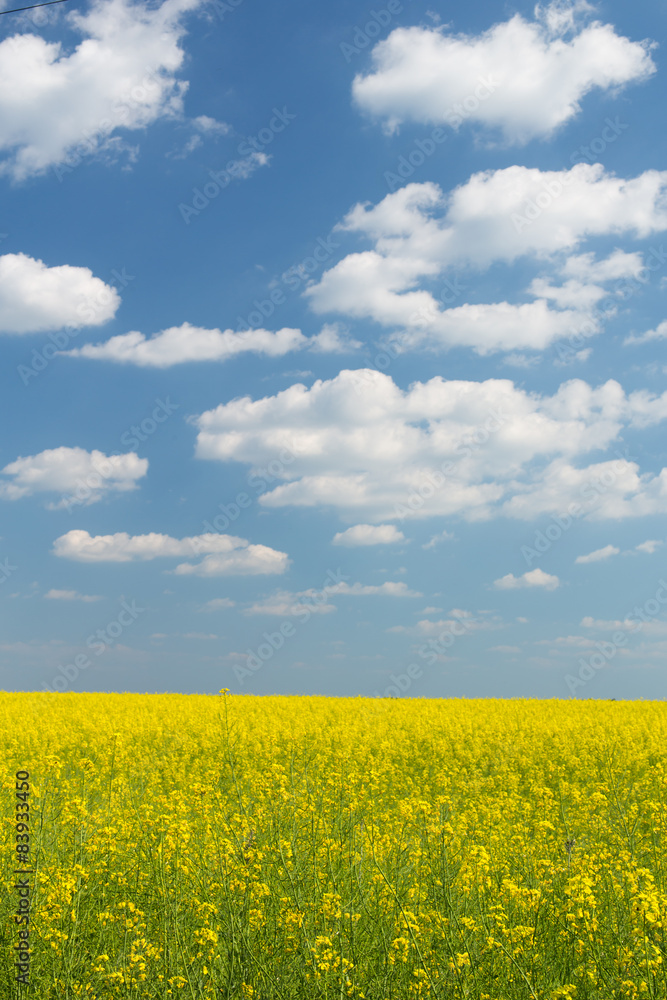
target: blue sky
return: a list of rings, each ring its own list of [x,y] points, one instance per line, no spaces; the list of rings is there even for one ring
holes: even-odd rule
[[[664,117],[665,14],[659,3],[478,4],[460,11],[412,0],[369,5],[168,0],[163,4],[70,3],[3,17],[0,45],[0,348],[3,353],[0,476],[0,685],[6,689],[181,691],[354,695],[662,698],[667,647],[667,473],[664,448],[667,317],[667,180]]]

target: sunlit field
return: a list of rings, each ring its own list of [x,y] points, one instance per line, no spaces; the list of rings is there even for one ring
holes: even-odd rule
[[[667,709],[663,703],[573,701],[411,700],[109,694],[4,694],[0,696],[2,779],[1,997],[72,998],[344,998],[392,1000],[414,997],[536,1000],[667,996],[664,843],[667,778]],[[30,985],[17,990],[14,967],[17,927],[15,775],[30,775]]]

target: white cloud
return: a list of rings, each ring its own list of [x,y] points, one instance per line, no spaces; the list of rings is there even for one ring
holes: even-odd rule
[[[539,355],[529,355],[519,352],[515,352],[507,355],[502,359],[502,364],[512,367],[527,369],[533,367],[539,363],[541,359]]]
[[[194,575],[205,577],[228,575],[255,575],[282,574],[287,570],[290,561],[286,553],[278,551],[266,546],[255,544],[251,545],[241,538],[244,547],[239,547],[234,551],[221,554],[214,553],[206,555],[202,561],[194,564],[190,563],[179,564],[173,572],[178,575]]]
[[[70,28],[82,37],[79,44],[69,49],[61,42],[49,42],[34,34],[15,35],[0,42],[0,150],[5,154],[0,171],[19,181],[61,164],[76,165],[82,155],[108,152],[125,144],[117,133],[142,129],[160,119],[181,116],[187,82],[176,79],[185,55],[179,43],[183,32],[181,17],[197,6],[199,0],[168,0],[155,8],[125,0],[96,0],[83,15],[76,10],[65,15]]]
[[[585,616],[580,623],[583,627],[592,629],[598,631],[607,631],[611,632],[620,630],[625,631],[633,631],[638,629],[642,623],[631,619],[619,620],[603,620],[595,619],[591,616]]]
[[[256,469],[264,469],[285,446],[295,458],[277,472],[277,483],[258,500],[263,507],[335,507],[349,523],[386,523],[400,518],[457,515],[474,520],[500,514],[526,520],[544,513],[563,513],[571,502],[579,502],[592,517],[625,517],[667,511],[667,474],[640,474],[637,464],[623,458],[587,464],[583,456],[611,448],[625,427],[641,426],[667,418],[667,392],[661,398],[640,392],[627,394],[613,379],[596,388],[577,378],[563,384],[552,397],[522,390],[505,378],[481,382],[446,380],[439,376],[402,391],[387,374],[365,369],[354,371],[343,370],[332,380],[317,380],[309,387],[299,383],[264,399],[238,398],[196,417],[198,458],[239,462]]]
[[[65,353],[71,356],[133,364],[144,367],[166,368],[180,363],[196,361],[224,361],[241,353],[248,352],[260,353],[272,357],[277,357],[306,346],[307,340],[299,330],[287,328],[280,329],[275,333],[260,329],[236,332],[232,330],[203,329],[184,322],[180,327],[171,327],[147,339],[142,333],[135,331],[113,337],[106,342],[94,345],[89,344]]]
[[[70,507],[74,504],[88,505],[98,501],[106,494],[112,492],[126,492],[137,488],[137,481],[146,475],[149,460],[140,458],[134,452],[110,456],[96,450],[89,452],[82,448],[61,446],[32,456],[18,458],[0,470],[0,475],[11,477],[11,481],[0,481],[0,497],[7,500],[16,500],[42,492],[62,493],[61,501],[50,506],[54,509]]]
[[[429,541],[422,546],[423,549],[427,550],[435,547],[442,542],[453,540],[454,534],[444,530],[443,531],[431,537]]]
[[[359,234],[370,242],[373,248],[346,255],[303,292],[316,313],[332,312],[373,321],[396,332],[392,338],[401,349],[422,345],[435,350],[467,345],[482,354],[497,350],[542,349],[565,334],[587,325],[591,334],[600,326],[590,315],[591,308],[605,293],[602,284],[617,275],[635,273],[639,264],[637,255],[618,250],[605,260],[595,261],[590,253],[575,255],[555,267],[567,279],[560,288],[542,277],[526,290],[534,302],[452,303],[467,287],[445,288],[442,301],[420,283],[432,284],[454,266],[460,275],[466,267],[482,271],[495,262],[512,263],[527,256],[550,262],[554,255],[573,251],[587,238],[623,233],[640,238],[667,228],[667,172],[648,171],[629,181],[606,173],[601,165],[579,164],[568,170],[546,172],[520,165],[478,173],[447,195],[434,183],[408,184],[373,206],[357,204],[337,228]]]
[[[311,613],[328,614],[337,610],[335,604],[331,603],[330,598],[336,596],[363,596],[418,597],[422,595],[409,589],[405,583],[388,581],[380,585],[364,585],[358,582],[351,585],[344,582],[328,585],[322,590],[318,591],[312,588],[295,593],[285,590],[279,590],[269,597],[254,603],[243,611],[245,615],[262,614],[280,616],[297,616],[307,611]]]
[[[348,331],[339,324],[324,324],[320,332],[310,339],[310,350],[319,353],[345,354],[355,350],[362,346],[361,342],[349,337]]]
[[[69,265],[47,266],[44,262],[21,253],[0,255],[0,333],[25,334],[56,330],[66,326],[76,328],[101,325],[113,318],[120,304],[120,297],[115,290],[93,275],[89,268]]]
[[[596,260],[593,253],[585,253],[568,257],[562,266],[562,272],[566,277],[588,283],[599,284],[628,277],[638,277],[643,269],[644,263],[640,252],[626,252],[616,248],[606,259]]]
[[[236,606],[236,602],[234,600],[224,597],[226,598],[218,598],[210,600],[205,604],[202,610],[213,611],[232,608]]]
[[[599,620],[588,616],[583,618],[581,622],[582,626],[591,630],[611,634],[619,631],[631,634],[640,631],[644,640],[648,641],[664,639],[667,635],[667,622],[663,619],[646,619],[642,608],[636,608],[631,618],[620,620]],[[639,611],[644,617],[640,618]]]
[[[75,590],[65,590],[51,589],[44,595],[46,599],[53,600],[78,601],[89,603],[98,601],[102,599],[100,596],[90,595],[85,595],[81,594]]]
[[[465,121],[499,132],[507,143],[524,143],[533,138],[546,138],[580,111],[580,100],[594,88],[605,91],[648,78],[655,70],[648,42],[634,42],[617,34],[612,26],[595,22],[576,29],[574,14],[582,5],[552,3],[542,9],[537,7],[535,21],[526,21],[519,13],[477,36],[448,33],[444,27],[420,27],[398,28],[372,49],[373,71],[355,76],[352,96],[362,110],[383,120],[390,132],[406,121],[449,126],[457,130]]]
[[[475,617],[470,611],[454,608],[447,612],[448,617],[440,620],[421,619],[413,626],[408,628],[400,627],[402,631],[421,637],[439,635],[447,630],[459,638],[467,632],[485,629],[491,624],[485,618],[486,612],[478,612]]]
[[[380,525],[358,524],[342,532],[337,533],[333,539],[333,544],[351,547],[366,546],[382,544],[392,544],[405,541],[405,536],[393,525]]]
[[[328,614],[337,611],[336,606],[322,599],[323,594],[328,595],[329,591],[317,591],[311,589],[295,593],[285,590],[279,590],[266,599],[255,602],[244,610],[245,615],[270,615],[284,617],[298,616],[308,612],[312,614]]]
[[[559,309],[573,308],[583,311],[591,310],[606,296],[610,294],[604,287],[605,283],[613,281],[617,282],[624,278],[638,278],[644,268],[644,262],[641,254],[637,252],[630,253],[617,249],[604,259],[596,260],[593,252],[568,256],[558,269],[560,276],[566,279],[561,285],[554,285],[546,278],[537,278],[532,281],[529,289],[532,294],[554,302]],[[609,314],[607,305],[604,314]]]
[[[640,335],[630,335],[623,340],[624,346],[630,345],[641,344],[657,340],[663,340],[667,339],[667,321],[662,321],[657,327],[646,332]]]
[[[133,364],[143,367],[165,368],[186,362],[225,361],[242,353],[252,352],[270,357],[279,357],[296,350],[309,349],[321,352],[339,353],[360,347],[359,342],[342,338],[335,325],[325,326],[321,332],[311,338],[305,337],[299,329],[283,328],[274,333],[261,328],[240,331],[198,328],[186,322],[179,327],[168,328],[148,338],[137,330],[116,336],[103,343],[85,345],[65,353],[69,356]]]
[[[560,582],[557,576],[548,574],[539,568],[523,573],[523,576],[517,577],[510,573],[494,582],[495,588],[502,590],[539,587],[549,590],[554,590],[559,586]]]
[[[648,540],[637,545],[635,550],[651,555],[664,544],[662,540]]]
[[[168,153],[167,156],[172,159],[184,159],[192,152],[203,145],[204,138],[217,137],[229,134],[232,130],[230,125],[224,122],[219,122],[215,119],[206,115],[200,115],[191,120],[190,124],[195,130],[182,148]]]
[[[148,561],[157,558],[171,558],[204,554],[204,559],[195,564],[180,563],[173,572],[177,574],[207,576],[272,574],[285,572],[289,564],[287,555],[263,545],[252,545],[245,539],[227,535],[207,534],[179,540],[166,535],[156,533],[134,536],[124,532],[101,536],[92,536],[85,530],[75,529],[56,539],[53,549],[56,556],[86,563]]]
[[[357,582],[351,585],[346,583],[339,583],[329,588],[327,592],[333,595],[356,596],[374,596],[379,595],[403,598],[404,597],[419,597],[423,596],[420,592],[411,590],[407,586],[404,582],[399,582],[387,581],[380,585],[363,585]]]
[[[558,303],[558,310],[551,309],[547,301],[549,289],[545,287],[539,293],[542,297],[531,303],[515,304],[504,302],[485,304],[467,303],[457,307],[433,313],[426,311],[406,318],[407,331],[392,336],[391,340],[403,351],[423,347],[440,350],[458,346],[469,347],[481,354],[518,349],[542,350],[581,327],[586,320],[586,311],[560,307],[566,303]]]
[[[657,476],[649,473],[640,474],[637,464],[623,459],[596,463],[578,469],[569,463],[557,458],[548,466],[529,489],[520,490],[503,504],[503,514],[525,520],[549,513],[562,516],[571,503],[578,504],[580,517],[583,513],[593,519],[616,519],[644,516],[667,511],[667,469],[663,469]]]
[[[210,116],[201,115],[194,118],[192,123],[197,130],[203,134],[224,135],[228,134],[231,130],[231,126],[227,123],[218,121]]]
[[[617,546],[609,545],[585,555],[578,556],[575,560],[575,564],[586,564],[605,560],[612,556],[619,554],[620,550]]]
[[[549,639],[537,640],[534,644],[538,646],[550,646],[549,653],[552,656],[570,655],[572,650],[587,650],[595,647],[595,640],[576,635],[567,635]]]

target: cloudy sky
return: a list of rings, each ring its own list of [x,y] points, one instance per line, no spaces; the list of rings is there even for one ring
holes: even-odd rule
[[[157,3],[73,0],[4,17],[0,25],[0,349],[3,353],[0,476],[0,686],[7,689],[107,690],[433,696],[663,697],[667,648],[667,390],[667,169],[665,11],[660,0],[451,5],[413,0],[278,5],[267,0],[167,0]]]

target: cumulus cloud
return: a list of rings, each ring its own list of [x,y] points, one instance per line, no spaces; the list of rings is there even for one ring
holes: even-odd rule
[[[341,353],[360,347],[360,343],[343,337],[336,325],[325,326],[320,333],[310,338],[305,336],[298,329],[283,328],[275,332],[259,329],[240,331],[198,328],[186,322],[180,326],[166,329],[149,338],[137,331],[115,336],[103,343],[85,345],[67,352],[69,356],[137,365],[143,367],[167,368],[180,363],[210,361],[223,362],[242,353],[252,352],[270,357],[279,357],[296,350],[310,349],[322,353]]]
[[[617,546],[609,545],[585,555],[578,556],[575,560],[575,564],[586,564],[605,560],[615,555],[619,554],[620,550]]]
[[[218,121],[208,115],[200,115],[191,120],[190,124],[193,129],[193,133],[182,148],[167,154],[170,159],[183,159],[203,144],[205,138],[212,137],[216,138],[229,134],[232,130],[228,123]]]
[[[434,183],[408,184],[373,206],[357,204],[337,228],[362,235],[373,247],[347,255],[304,291],[315,313],[331,312],[371,320],[396,332],[393,339],[403,349],[422,345],[436,350],[466,345],[481,354],[499,350],[542,349],[569,332],[587,325],[594,333],[598,324],[590,318],[591,307],[605,294],[603,284],[618,274],[632,274],[640,265],[637,255],[618,251],[605,260],[595,261],[591,254],[572,253],[589,237],[624,233],[638,238],[667,229],[667,173],[650,170],[629,181],[607,173],[600,164],[578,164],[569,170],[549,171],[517,166],[475,174],[447,195]],[[566,280],[558,287],[546,279],[534,281],[527,291],[533,302],[457,303],[443,308],[464,293],[467,285],[445,286],[440,300],[430,288],[449,268],[483,270],[497,262],[511,263],[528,256],[547,262],[566,251],[572,259],[554,266]]]
[[[558,636],[558,637],[535,641],[534,645],[539,646],[549,646],[549,656],[555,656],[570,655],[573,651],[588,650],[595,647],[595,640],[577,635]]]
[[[635,550],[651,555],[664,544],[662,540],[648,540],[637,545]]]
[[[224,597],[226,598],[217,598],[209,600],[204,606],[202,610],[211,611],[222,610],[232,608],[236,606],[236,602],[234,600]]]
[[[363,585],[357,582],[351,585],[343,582],[337,584],[329,588],[329,593],[334,595],[355,596],[374,596],[379,595],[403,598],[406,597],[414,598],[423,596],[420,592],[411,590],[404,582],[399,582],[387,581],[380,585]]]
[[[617,620],[605,620],[595,619],[591,616],[584,616],[580,623],[583,627],[593,629],[597,631],[616,631],[618,630],[631,631],[641,628],[642,622],[631,619]]]
[[[137,488],[137,481],[147,474],[148,460],[139,458],[135,452],[110,456],[96,450],[89,452],[82,448],[61,446],[32,456],[18,458],[0,470],[0,476],[11,477],[7,480],[0,480],[0,497],[7,500],[16,500],[42,492],[61,493],[61,500],[50,505],[52,509],[69,507],[74,503],[87,505],[98,501],[106,494],[113,492],[126,492]]]
[[[34,34],[17,34],[0,42],[0,154],[0,172],[20,181],[55,167],[61,169],[78,164],[81,156],[116,151],[124,145],[122,134],[143,129],[160,119],[181,117],[187,82],[176,78],[185,56],[180,41],[183,34],[182,15],[198,6],[199,0],[168,0],[157,7],[131,3],[126,0],[95,0],[84,14],[74,10],[65,15],[68,25],[82,40],[69,50],[63,42],[50,42]]]
[[[617,280],[627,277],[638,277],[644,266],[642,254],[638,252],[627,252],[616,248],[608,257],[598,261],[592,252],[576,255],[572,255],[563,263],[562,272],[566,277],[590,284],[601,284],[613,280]]]
[[[286,445],[295,458],[276,473],[277,483],[259,499],[263,507],[334,507],[351,523],[385,524],[402,518],[457,515],[473,520],[500,515],[529,520],[543,513],[561,513],[573,502],[586,503],[591,517],[625,517],[667,510],[667,469],[661,475],[641,474],[636,463],[622,458],[588,464],[581,458],[614,445],[623,429],[667,418],[667,393],[657,397],[640,391],[627,395],[614,379],[594,388],[578,378],[564,383],[553,396],[530,393],[501,378],[481,382],[446,380],[439,376],[402,391],[387,374],[364,369],[355,371],[343,370],[332,380],[317,380],[309,387],[297,383],[276,394],[253,401],[250,397],[238,398],[196,417],[198,458],[239,462],[260,470]]]
[[[528,588],[535,588],[537,587],[552,590],[557,589],[560,583],[558,576],[548,574],[539,568],[523,573],[522,577],[516,577],[511,573],[508,574],[494,582],[494,588],[501,590]]]
[[[212,553],[207,555],[198,563],[182,563],[175,568],[174,573],[178,575],[194,575],[204,577],[228,575],[271,575],[285,573],[290,563],[287,554],[263,545],[251,544],[240,538],[241,545],[234,551],[222,553]]]
[[[87,603],[96,602],[102,599],[100,596],[92,595],[84,595],[75,590],[67,590],[51,589],[44,595],[45,599],[54,600],[79,601]]]
[[[402,598],[423,596],[417,592],[411,591],[404,582],[387,581],[381,585],[364,585],[358,582],[351,584],[344,582],[329,584],[322,590],[309,589],[297,592],[279,590],[269,597],[254,603],[244,610],[244,614],[249,615],[262,614],[280,616],[298,616],[306,612],[322,614],[328,614],[337,610],[330,598],[337,596],[385,596]]]
[[[415,626],[409,627],[397,626],[390,631],[400,631],[420,637],[429,636],[440,636],[444,642],[444,633],[448,632],[455,637],[459,637],[469,632],[489,628],[492,624],[488,618],[488,612],[477,612],[475,616],[469,611],[462,609],[454,608],[447,612],[447,617],[439,620],[423,619],[419,620]]]
[[[362,343],[350,337],[347,330],[337,323],[324,324],[320,332],[310,339],[309,349],[314,352],[340,354],[349,353],[361,347]]]
[[[394,131],[401,123],[411,121],[459,128],[465,121],[501,135],[506,143],[521,144],[535,138],[547,138],[579,112],[581,99],[592,90],[607,91],[647,79],[655,70],[648,41],[634,42],[616,33],[613,26],[596,22],[578,26],[574,14],[582,11],[582,4],[552,3],[543,8],[537,7],[534,20],[528,21],[518,14],[478,35],[451,34],[445,27],[398,27],[372,49],[373,70],[356,76],[352,87],[354,100],[363,111],[384,121],[387,131]]]
[[[481,355],[502,351],[513,351],[517,349],[543,350],[554,342],[583,327],[588,318],[585,310],[565,309],[552,310],[545,296],[534,302],[519,304],[504,302],[485,304],[466,303],[454,308],[432,312],[423,310],[406,318],[406,330],[392,335],[391,340],[401,352],[422,347],[433,350],[441,350],[456,347],[468,347]],[[598,328],[598,322],[588,323],[589,327]]]
[[[86,345],[65,353],[72,356],[98,360],[107,360],[146,367],[166,368],[180,363],[198,361],[224,361],[241,353],[252,352],[278,357],[307,345],[308,339],[297,329],[283,328],[274,333],[263,329],[255,329],[237,332],[232,330],[206,329],[184,323],[179,327],[170,327],[149,338],[137,331],[115,336],[103,343]]]
[[[0,333],[13,334],[27,334],[59,329],[66,326],[76,328],[101,325],[113,318],[120,304],[120,297],[116,291],[94,275],[89,268],[69,265],[48,266],[42,261],[21,253],[0,255]]]
[[[641,279],[640,275],[645,266],[641,253],[616,250],[605,258],[597,261],[592,253],[570,255],[555,271],[560,279],[560,284],[554,284],[552,280],[541,277],[534,279],[529,286],[530,293],[554,304],[559,309],[573,308],[585,313],[597,306],[604,297],[610,295],[609,290],[605,288],[605,284],[612,281],[618,282],[625,278]],[[610,305],[605,305],[605,315],[609,315]],[[618,286],[615,291],[619,294]]]
[[[303,615],[308,612],[312,614],[329,614],[337,610],[335,605],[327,601],[326,596],[328,591],[316,591],[312,589],[294,593],[286,590],[278,590],[272,595],[251,605],[244,610],[245,615],[268,615],[284,617],[289,617]]]
[[[625,338],[623,342],[625,346],[632,345],[641,344],[657,340],[663,340],[667,339],[667,321],[662,321],[657,327],[648,331],[640,335],[632,334]]]
[[[366,546],[382,544],[392,544],[405,541],[405,536],[393,525],[380,525],[358,524],[342,532],[337,532],[333,539],[333,544],[351,547]]]
[[[422,545],[422,548],[426,550],[434,548],[442,542],[453,540],[454,535],[450,532],[443,530],[443,531],[431,537],[428,542]]]
[[[204,559],[197,563],[181,563],[174,569],[175,574],[206,576],[276,574],[284,573],[290,563],[286,554],[262,545],[251,544],[245,539],[228,535],[208,534],[180,539],[157,533],[133,536],[121,531],[112,535],[92,536],[85,530],[75,529],[56,539],[53,549],[55,556],[86,563],[147,561],[159,558],[204,555]]]
[[[200,132],[204,134],[225,135],[231,131],[231,126],[227,123],[218,121],[210,116],[205,115],[201,115],[194,118],[192,122],[193,126]]]

